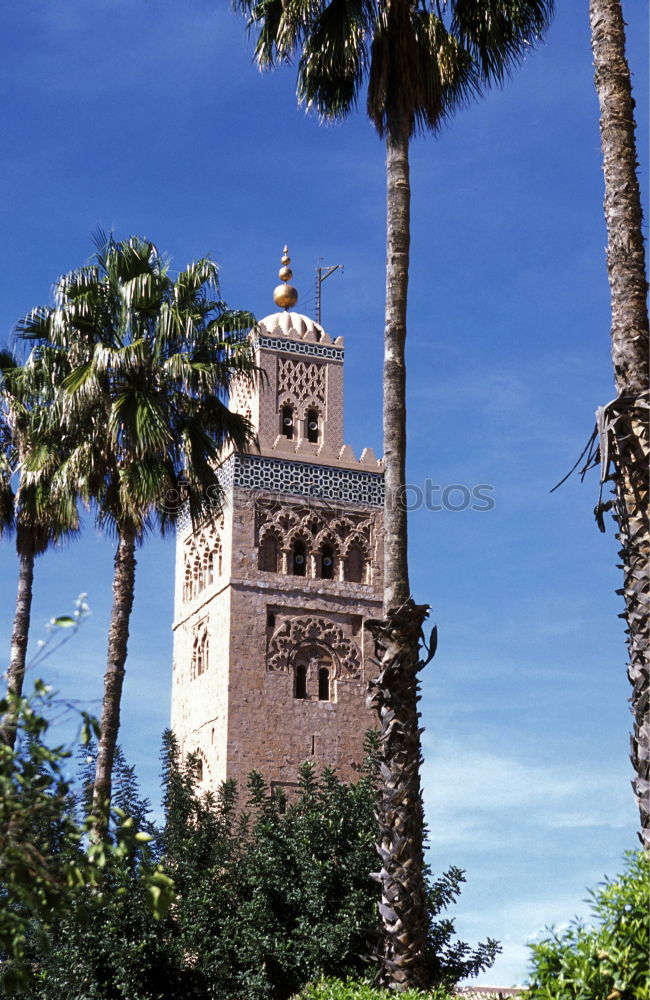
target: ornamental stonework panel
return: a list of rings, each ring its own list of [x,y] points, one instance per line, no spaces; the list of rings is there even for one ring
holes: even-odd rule
[[[233,380],[230,389],[230,408],[235,412],[244,416],[251,422],[253,418],[253,405],[255,390],[251,382],[245,378],[241,377]]]
[[[285,398],[290,396],[298,403],[308,400],[317,400],[325,404],[326,392],[326,369],[324,363],[304,361],[297,361],[281,358],[278,361],[278,396]]]
[[[294,538],[299,537],[309,540],[310,546],[316,549],[325,541],[330,543],[339,557],[343,558],[352,545],[358,545],[368,560],[372,559],[374,541],[373,537],[374,515],[353,508],[343,511],[340,507],[302,503],[282,503],[272,500],[260,499],[255,504],[256,545],[270,532],[276,536],[284,547],[290,546]]]
[[[297,657],[306,650],[317,652],[319,647],[330,654],[335,667],[334,678],[341,680],[358,680],[361,676],[361,654],[356,644],[346,636],[344,630],[339,624],[318,616],[300,616],[293,618],[287,618],[282,621],[270,639],[267,651],[267,670],[274,672],[288,673],[292,671]]]
[[[329,346],[317,343],[295,341],[288,339],[265,336],[261,339],[259,336],[253,339],[254,348],[262,347],[278,351],[306,356],[322,358],[333,361],[344,361],[344,355],[343,347]]]

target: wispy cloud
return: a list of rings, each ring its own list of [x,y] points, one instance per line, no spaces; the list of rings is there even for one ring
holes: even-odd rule
[[[486,749],[447,739],[428,746],[425,736],[426,762],[423,769],[423,782],[430,814],[435,817],[430,836],[432,847],[480,842],[482,849],[502,846],[505,840],[504,831],[511,826],[515,816],[520,838],[525,839],[531,830],[567,830],[604,828],[623,829],[630,823],[629,791],[618,772],[585,773],[579,768],[574,771],[566,764],[533,763],[493,753]],[[512,841],[510,829],[506,840]]]

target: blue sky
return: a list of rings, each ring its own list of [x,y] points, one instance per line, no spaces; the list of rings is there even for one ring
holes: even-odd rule
[[[592,430],[594,408],[613,397],[598,119],[585,2],[561,3],[546,46],[532,55],[508,85],[457,117],[439,137],[412,146],[413,232],[409,311],[409,480],[415,484],[493,486],[493,511],[414,512],[411,517],[412,583],[416,599],[430,603],[440,630],[440,651],[423,676],[424,785],[434,871],[454,863],[467,869],[467,884],[456,910],[457,929],[471,941],[491,935],[503,941],[504,955],[482,980],[506,985],[525,977],[528,941],[546,926],[587,912],[585,888],[619,869],[623,851],[635,845],[636,813],[629,785],[627,679],[614,530],[600,536],[592,519],[597,480],[571,481],[550,496],[549,489],[570,469]],[[268,314],[282,245],[289,243],[302,312],[312,313],[317,263],[346,265],[323,286],[323,321],[330,334],[346,336],[347,441],[358,451],[370,444],[381,454],[381,381],[384,267],[384,153],[361,112],[341,127],[324,127],[296,107],[292,71],[258,74],[241,23],[224,4],[198,0],[9,1],[0,10],[3,43],[1,193],[0,340],[9,341],[14,322],[33,306],[47,302],[54,277],[88,259],[95,226],[154,239],[178,268],[208,252],[221,263],[223,293],[230,305]],[[140,552],[121,741],[153,800],[157,795],[159,736],[169,719],[173,543],[153,540]],[[36,576],[33,641],[51,616],[69,611],[78,592],[87,591],[93,614],[77,637],[39,670],[62,694],[96,707],[101,691],[114,548],[89,524],[81,542],[39,559]],[[647,196],[647,8],[643,0],[625,0],[629,52],[638,107],[640,178]],[[1,633],[7,646],[15,595],[15,559],[11,543],[1,546]]]

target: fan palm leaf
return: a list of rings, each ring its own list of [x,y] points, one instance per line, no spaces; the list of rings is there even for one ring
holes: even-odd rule
[[[135,549],[152,530],[170,531],[184,506],[195,525],[212,514],[224,498],[217,466],[225,448],[247,449],[255,442],[252,427],[243,417],[230,413],[225,401],[232,378],[254,378],[255,368],[247,334],[255,320],[249,312],[229,311],[220,296],[217,265],[207,257],[188,266],[173,280],[167,263],[152,242],[137,236],[118,242],[100,230],[94,236],[96,251],[94,262],[60,277],[55,286],[54,306],[35,309],[17,325],[18,336],[37,342],[32,361],[44,385],[51,382],[50,370],[57,369],[51,414],[68,445],[64,458],[54,470],[53,482],[61,491],[69,490],[96,510],[98,526],[117,538],[112,609],[93,802],[99,836],[105,831],[124,674],[135,579]],[[31,473],[36,484],[49,466],[44,450],[32,456]],[[165,499],[171,495],[182,498],[184,504],[168,505]]]
[[[73,536],[80,530],[76,498],[54,474],[64,457],[66,441],[51,420],[56,372],[48,354],[42,366],[30,361],[21,367],[11,355],[1,354],[0,366],[0,534],[14,531],[19,565],[18,586],[7,676],[7,693],[19,699],[23,688],[31,610],[35,558],[54,543]],[[6,712],[0,723],[0,740],[12,748],[16,735],[15,712]]]

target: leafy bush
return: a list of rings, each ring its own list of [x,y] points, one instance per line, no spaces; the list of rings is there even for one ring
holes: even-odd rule
[[[92,913],[83,927],[73,911],[59,919],[53,948],[37,955],[42,978],[35,996],[43,1000],[211,1000],[285,1000],[321,975],[362,977],[369,967],[366,958],[378,929],[377,898],[380,888],[368,875],[376,864],[375,771],[372,753],[357,782],[345,785],[329,770],[318,779],[310,765],[300,767],[298,793],[289,801],[269,789],[259,774],[250,775],[247,812],[240,811],[235,783],[227,781],[217,796],[196,793],[196,760],[182,761],[173,735],[167,733],[163,750],[164,824],[151,843],[153,861],[162,861],[176,888],[176,898],[165,918],[155,924],[144,905],[144,888],[137,885],[131,858],[111,858],[106,866],[103,911]],[[457,896],[464,874],[454,868],[429,886],[431,966],[432,981],[454,981],[490,965],[496,946],[492,941],[473,952],[466,943],[455,941],[453,921],[437,916]],[[132,770],[122,761],[116,774],[115,791],[146,829],[147,804],[140,801]]]
[[[294,1000],[388,1000],[395,995],[391,992],[374,987],[368,982],[361,980],[320,979],[304,988]],[[399,994],[400,1000],[454,1000],[453,996],[444,987],[430,991],[409,990]]]
[[[75,817],[71,783],[62,770],[71,753],[60,746],[50,748],[44,740],[49,726],[47,718],[53,702],[51,691],[39,680],[30,699],[9,695],[0,701],[0,715],[10,714],[17,733],[15,749],[0,741],[0,985],[5,996],[26,990],[36,967],[35,957],[48,953],[56,939],[61,919],[80,921],[77,930],[104,909],[107,869],[137,855],[139,862],[132,867],[132,881],[140,893],[144,911],[158,919],[171,900],[171,882],[158,866],[150,864],[143,841],[149,838],[139,833],[132,820],[114,810],[113,817],[114,838],[107,842],[86,844],[91,821]],[[89,733],[94,721],[84,714],[84,729]]]
[[[598,923],[593,928],[575,921],[565,932],[551,931],[550,936],[532,946],[532,971],[530,977],[530,1000],[650,1000],[650,977],[648,951],[650,936],[650,856],[642,851],[626,854],[626,870],[614,880],[607,879],[592,895],[592,912]]]

